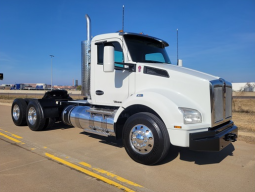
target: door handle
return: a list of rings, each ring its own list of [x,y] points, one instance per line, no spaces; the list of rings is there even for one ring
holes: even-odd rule
[[[104,92],[100,90],[96,90],[96,95],[103,95],[104,93]]]

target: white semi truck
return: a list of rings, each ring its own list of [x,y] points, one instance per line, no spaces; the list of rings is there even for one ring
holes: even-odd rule
[[[91,41],[90,28],[90,18],[86,14],[87,24],[87,40],[82,42],[82,94],[85,100],[73,100],[64,90],[56,90],[47,92],[42,99],[17,99],[13,102],[11,111],[13,122],[18,126],[27,124],[32,131],[39,131],[51,126],[56,121],[61,121],[68,125],[81,128],[86,132],[107,136],[113,136],[117,139],[122,139],[125,148],[129,156],[137,162],[150,165],[155,164],[162,160],[171,149],[171,145],[185,147],[199,151],[220,151],[232,142],[236,141],[238,129],[232,121],[232,84],[221,78],[183,67],[171,64],[165,49],[168,45],[166,41],[147,35],[123,32],[106,34],[95,36]]]

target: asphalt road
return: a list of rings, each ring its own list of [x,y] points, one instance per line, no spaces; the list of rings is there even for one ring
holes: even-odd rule
[[[186,148],[176,147],[172,147],[166,159],[158,165],[154,166],[147,166],[139,164],[130,159],[121,143],[110,137],[103,137],[91,134],[84,133],[81,129],[70,127],[60,123],[54,125],[52,129],[39,132],[33,132],[26,126],[22,127],[18,127],[13,124],[11,118],[11,106],[0,105],[0,192],[25,191],[103,191],[150,191],[167,192],[172,191],[176,192],[181,191],[206,191],[243,192],[255,190],[255,145],[239,141],[217,153],[195,152]]]

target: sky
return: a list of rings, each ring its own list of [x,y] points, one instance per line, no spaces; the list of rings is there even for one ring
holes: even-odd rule
[[[86,26],[85,13],[91,17],[91,35],[95,36],[100,34],[116,32],[122,29],[122,6],[125,5],[124,31],[128,32],[143,33],[166,40],[170,44],[166,49],[172,63],[176,66],[177,54],[177,37],[176,32],[178,28],[179,59],[183,59],[183,66],[224,78],[232,83],[243,82],[255,82],[255,0],[177,0],[106,0],[98,0],[94,1],[82,0],[0,0],[0,73],[4,73],[4,80],[0,81],[0,84],[29,83],[51,83],[51,55],[55,55],[52,59],[53,73],[53,85],[73,85],[73,79],[77,79],[80,85],[81,75],[81,41],[86,40]]]

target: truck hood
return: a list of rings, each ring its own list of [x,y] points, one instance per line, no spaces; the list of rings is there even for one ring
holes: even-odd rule
[[[160,69],[167,70],[170,76],[171,76],[171,73],[181,73],[187,75],[188,75],[202,79],[210,81],[212,80],[219,79],[219,77],[215,76],[205,73],[191,69],[170,64],[165,64],[143,63],[137,63],[138,65],[140,64],[146,66]]]

